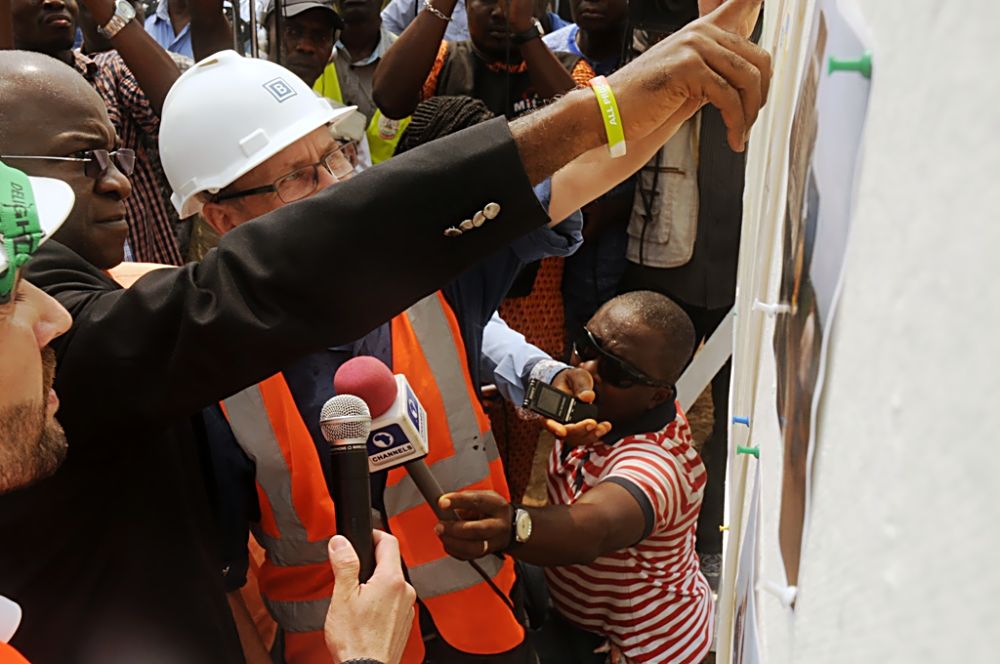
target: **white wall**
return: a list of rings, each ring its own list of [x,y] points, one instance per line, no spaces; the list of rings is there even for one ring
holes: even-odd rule
[[[986,0],[857,0],[873,32],[875,67],[858,202],[846,262],[846,281],[830,344],[828,377],[819,422],[811,524],[803,554],[798,599],[794,613],[765,592],[760,595],[762,657],[768,662],[1000,662],[1000,444],[994,419],[1000,413],[1000,3]],[[764,477],[761,565],[763,578],[780,577],[777,549],[777,501],[780,483],[777,432],[754,428],[753,437],[761,446]],[[766,401],[773,381],[773,358],[769,357],[770,325],[764,324],[757,401]]]

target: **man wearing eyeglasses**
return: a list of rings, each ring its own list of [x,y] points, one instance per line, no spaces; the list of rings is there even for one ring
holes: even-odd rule
[[[437,480],[453,488],[475,484],[508,491],[501,472],[476,475],[481,457],[499,457],[475,395],[485,328],[506,327],[498,320],[488,320],[522,264],[546,255],[571,253],[580,243],[580,217],[574,213],[572,221],[537,230],[467,271],[459,279],[347,346],[320,350],[281,367],[282,371],[204,410],[206,436],[213,469],[211,487],[219,495],[220,527],[224,534],[224,581],[238,625],[247,618],[238,590],[246,583],[248,527],[268,555],[258,575],[261,594],[283,633],[283,658],[290,664],[314,661],[324,649],[321,629],[326,608],[315,596],[334,581],[332,575],[313,566],[316,533],[332,534],[334,508],[323,475],[330,448],[318,429],[322,405],[335,394],[332,381],[337,368],[354,355],[374,355],[414,382],[416,393],[428,406],[430,420],[453,421],[453,429],[436,431],[430,443],[440,453],[451,447],[457,452],[437,469]],[[208,113],[210,100],[200,91],[214,88],[222,79],[255,77],[263,83],[288,73],[272,63],[236,58],[234,53],[222,53],[188,71],[168,98],[163,127],[165,169],[181,195],[175,199],[182,211],[198,211],[222,237],[272,211],[318,195],[332,186],[344,187],[356,170],[355,146],[332,140],[329,125],[337,126],[351,111],[332,111],[299,81],[286,79],[296,95],[277,106],[267,93],[235,101],[249,127],[303,136],[275,154],[247,157],[234,149],[231,160],[193,159],[176,146],[218,143],[218,131],[208,126],[175,124],[177,109],[195,117]],[[401,510],[411,514],[426,510],[426,517],[391,526],[401,540],[405,564],[416,570],[418,596],[435,602],[427,610],[436,629],[422,621],[429,645],[418,638],[411,640],[404,657],[409,662],[436,660],[446,651],[448,662],[476,661],[489,654],[497,664],[532,660],[521,626],[506,604],[512,601],[513,567],[488,568],[496,591],[475,576],[467,580],[456,574],[427,523],[434,520],[429,507],[418,505]],[[511,381],[521,381],[543,355],[519,337],[497,354]],[[372,475],[373,504],[387,524],[395,520],[399,498],[391,499],[387,472]],[[275,431],[276,446],[289,454],[269,454],[258,433],[261,421],[272,421],[280,412],[285,425]],[[288,477],[293,503],[271,493],[276,476]],[[475,215],[481,228],[500,208],[495,205]],[[423,332],[424,344],[435,343],[430,351],[406,332],[412,325]],[[441,135],[427,128],[410,145]],[[548,184],[535,188],[539,199],[548,204]],[[204,185],[210,191],[183,190],[188,181]],[[436,384],[436,399],[426,400],[428,384]],[[440,554],[441,561],[427,559],[427,546]],[[307,541],[295,534],[299,527],[313,536]],[[244,641],[259,652],[264,644]],[[550,379],[562,364],[543,375]],[[240,126],[237,136],[250,131]],[[478,611],[462,610],[476,604]]]
[[[117,218],[126,223],[131,258],[143,261],[179,265],[183,262],[157,165],[156,140],[162,102],[179,71],[171,58],[153,39],[134,18],[135,10],[127,0],[83,0],[94,23],[115,49],[91,57],[73,49],[80,9],[78,0],[10,0],[15,48],[47,54],[74,68],[101,96],[122,146],[134,152],[126,175],[131,181],[130,194],[123,198],[124,213]],[[10,157],[11,164],[20,168],[34,168],[33,164]],[[28,152],[33,155],[46,153]]]
[[[694,342],[694,326],[681,308],[666,297],[649,291],[637,291],[613,298],[591,318],[574,347],[572,362],[592,374],[600,424],[592,420],[567,427],[549,422],[557,440],[548,463],[549,506],[535,509],[512,505],[492,491],[468,491],[443,495],[440,506],[458,510],[467,520],[436,525],[447,552],[461,559],[477,558],[484,550],[505,552],[526,563],[544,566],[550,595],[559,613],[543,628],[537,646],[543,661],[576,663],[604,662],[604,656],[593,653],[609,640],[614,661],[701,662],[709,650],[712,628],[712,597],[694,550],[696,522],[706,479],[705,467],[693,445],[687,421],[676,402],[674,385],[690,358]]]
[[[35,175],[60,178],[73,188],[78,203],[54,237],[75,248],[88,262],[101,269],[109,269],[124,260],[124,244],[128,234],[125,201],[132,193],[129,177],[133,172],[135,154],[133,150],[121,147],[117,137],[109,126],[106,109],[90,104],[93,92],[84,78],[65,77],[68,109],[60,109],[76,114],[90,129],[84,134],[50,131],[58,123],[57,110],[50,101],[61,92],[51,89],[39,90],[36,99],[38,104],[17,123],[0,128],[3,151],[0,159]],[[0,97],[12,96],[18,81],[9,79],[0,83]]]

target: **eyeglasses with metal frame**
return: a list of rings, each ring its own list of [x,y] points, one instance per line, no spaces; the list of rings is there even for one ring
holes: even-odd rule
[[[358,163],[357,145],[353,142],[341,143],[313,164],[298,168],[280,177],[273,184],[232,192],[218,193],[211,199],[215,202],[219,202],[268,193],[275,193],[281,201],[287,204],[306,198],[317,191],[319,182],[318,168],[322,167],[334,178],[339,181],[349,178],[354,173]]]

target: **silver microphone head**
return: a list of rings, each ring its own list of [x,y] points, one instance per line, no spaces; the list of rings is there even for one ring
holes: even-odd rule
[[[367,441],[371,428],[371,417],[369,409],[365,401],[354,395],[343,394],[334,396],[325,403],[321,411],[320,423],[323,436],[330,443],[352,439],[361,439]]]

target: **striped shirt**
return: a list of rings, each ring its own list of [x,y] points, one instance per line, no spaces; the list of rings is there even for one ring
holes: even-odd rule
[[[128,229],[128,243],[137,261],[176,265],[183,264],[163,188],[157,148],[159,120],[147,97],[117,51],[111,51],[95,54],[92,58],[74,50],[74,68],[88,80],[104,101],[112,124],[124,147],[135,149],[136,155],[135,170],[129,179],[132,186],[132,195],[125,201]]]
[[[546,568],[549,590],[559,612],[578,627],[602,634],[614,642],[630,662],[685,663],[702,662],[710,648],[713,626],[713,603],[709,586],[700,571],[695,548],[695,531],[707,473],[698,453],[692,448],[690,430],[684,413],[668,404],[660,408],[659,428],[649,427],[652,433],[638,433],[616,438],[613,430],[603,442],[592,447],[568,447],[557,440],[548,465],[548,491],[550,504],[570,505],[596,485],[607,480],[623,486],[634,495],[647,515],[646,537],[632,547],[597,558],[593,563]]]

